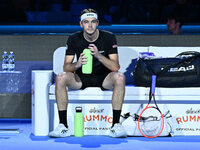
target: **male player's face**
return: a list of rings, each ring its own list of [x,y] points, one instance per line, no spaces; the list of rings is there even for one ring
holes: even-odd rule
[[[86,18],[80,22],[81,27],[83,28],[84,32],[86,32],[86,33],[91,35],[94,34],[98,26],[98,20],[95,18]]]
[[[168,27],[168,30],[171,31],[175,30],[176,26],[176,23],[174,19],[168,19],[167,23],[166,23]]]

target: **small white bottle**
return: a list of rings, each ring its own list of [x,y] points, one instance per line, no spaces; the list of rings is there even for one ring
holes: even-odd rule
[[[8,70],[11,71],[15,71],[15,56],[13,52],[14,51],[10,51],[10,53],[8,57],[9,61],[9,65]]]
[[[2,56],[2,71],[6,72],[7,71],[8,71],[9,62],[8,55],[6,51],[5,50]]]

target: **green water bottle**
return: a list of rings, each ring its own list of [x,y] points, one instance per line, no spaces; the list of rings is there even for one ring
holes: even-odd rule
[[[90,49],[84,49],[83,52],[85,55],[83,55],[87,57],[87,64],[83,64],[82,67],[82,73],[85,74],[91,74],[92,72],[92,67],[93,55],[92,57]]]
[[[76,112],[74,118],[74,136],[78,137],[82,137],[84,134],[84,117],[82,111],[82,107],[77,107],[75,108]]]

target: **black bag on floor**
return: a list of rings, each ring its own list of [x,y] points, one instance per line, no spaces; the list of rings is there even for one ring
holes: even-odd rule
[[[151,85],[151,79],[152,75],[157,75],[156,87],[200,87],[200,53],[198,52],[192,51],[189,51],[181,53],[174,58],[156,58],[150,59],[140,58],[137,63],[133,75],[136,87],[137,86],[150,87]]]

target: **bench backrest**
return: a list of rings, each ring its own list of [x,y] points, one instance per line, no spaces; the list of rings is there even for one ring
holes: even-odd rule
[[[118,49],[119,59],[120,67],[121,67],[119,71],[124,73],[126,77],[126,84],[134,84],[132,73],[135,67],[137,61],[136,61],[139,56],[139,53],[142,52],[152,52],[158,57],[174,57],[178,54],[184,51],[196,51],[200,52],[200,47],[157,47],[153,46],[145,47],[125,47],[119,46]],[[63,72],[63,67],[65,55],[66,47],[59,47],[54,51],[53,60],[53,70],[55,74],[57,74]],[[76,61],[76,56],[74,60]]]
[[[118,47],[119,58],[119,62],[121,67],[119,71],[121,72],[125,72],[127,71],[127,67],[132,63],[132,60],[137,59],[139,55],[139,51],[140,52],[148,51],[148,47]],[[54,51],[53,60],[53,70],[55,74],[57,74],[61,72],[63,72],[63,67],[65,55],[66,47],[59,47]],[[76,61],[76,58],[75,59]]]

